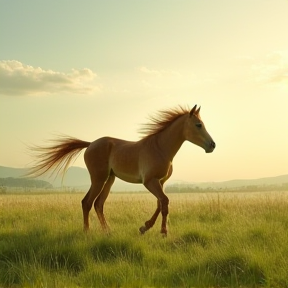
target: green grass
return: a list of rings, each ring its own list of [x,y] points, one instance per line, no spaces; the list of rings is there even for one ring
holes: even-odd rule
[[[80,202],[84,194],[62,194],[16,195],[10,194],[0,195],[0,287],[288,287],[288,193],[262,193],[182,194],[168,194],[170,201],[170,212],[168,238],[163,238],[160,234],[160,218],[151,230],[144,235],[138,234],[138,229],[153,213],[156,207],[156,201],[151,194],[122,194],[112,193],[108,198],[105,209],[108,222],[111,227],[111,232],[108,236],[101,232],[95,212],[91,211],[91,230],[88,234],[82,233],[82,214]]]

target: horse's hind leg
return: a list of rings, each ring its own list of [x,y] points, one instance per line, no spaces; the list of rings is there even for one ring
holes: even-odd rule
[[[84,223],[84,229],[85,231],[89,230],[89,213],[91,209],[92,205],[94,201],[98,196],[101,192],[106,181],[106,179],[95,183],[94,184],[93,182],[89,190],[85,196],[82,201],[82,207]]]
[[[81,202],[82,204],[82,208],[84,224],[84,229],[85,231],[89,230],[89,212],[91,208],[91,206],[89,209],[89,206],[87,202],[90,195],[91,187],[90,188]]]
[[[94,203],[94,207],[103,230],[108,231],[109,229],[106,220],[104,216],[103,209],[104,204],[108,196],[112,185],[113,185],[115,178],[115,176],[111,174],[105,184],[100,194]]]

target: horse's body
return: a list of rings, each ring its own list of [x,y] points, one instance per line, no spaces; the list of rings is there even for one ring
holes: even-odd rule
[[[89,212],[93,204],[103,229],[108,229],[103,212],[103,206],[112,185],[116,177],[131,183],[143,183],[146,188],[157,198],[157,208],[150,220],[146,221],[144,226],[139,229],[142,235],[153,226],[160,212],[162,216],[161,234],[167,235],[166,221],[167,221],[169,198],[164,194],[163,185],[172,173],[172,161],[177,152],[185,140],[187,140],[201,147],[208,153],[213,151],[215,147],[215,143],[207,132],[200,118],[199,112],[200,108],[196,111],[196,104],[191,111],[183,109],[163,111],[160,119],[154,118],[153,123],[148,126],[146,136],[138,141],[134,142],[108,137],[104,137],[96,140],[92,143],[73,138],[66,138],[57,141],[56,145],[49,147],[41,148],[37,148],[38,152],[42,152],[40,160],[32,169],[30,174],[37,176],[45,173],[51,168],[61,170],[64,164],[64,170],[68,167],[69,163],[73,157],[77,155],[83,148],[87,148],[84,155],[84,159],[91,178],[91,186],[88,192],[82,201],[82,206],[85,230],[89,230]]]

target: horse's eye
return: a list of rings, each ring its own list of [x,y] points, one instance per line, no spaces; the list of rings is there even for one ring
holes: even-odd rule
[[[197,122],[196,127],[201,128],[202,128],[202,123],[198,123]]]

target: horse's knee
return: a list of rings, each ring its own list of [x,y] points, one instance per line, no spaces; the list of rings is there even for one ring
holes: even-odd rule
[[[165,194],[165,198],[164,196],[160,201],[161,207],[161,211],[162,215],[167,215],[169,212],[168,205],[169,207],[169,199]]]
[[[167,206],[168,208],[169,203],[169,199],[165,194],[160,200],[161,207]]]
[[[81,202],[83,213],[84,211],[89,212],[91,209],[92,205],[93,204],[88,202],[86,197],[85,196]]]
[[[167,206],[169,203],[169,198],[165,195],[164,194],[165,198],[164,196],[161,201],[162,201],[162,204],[164,202]]]
[[[94,203],[94,208],[97,214],[102,213],[103,213],[103,203],[101,203],[101,202],[96,200]]]

